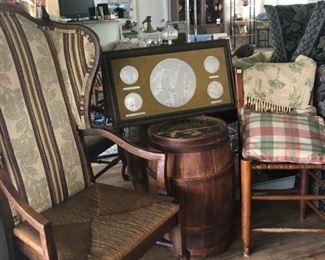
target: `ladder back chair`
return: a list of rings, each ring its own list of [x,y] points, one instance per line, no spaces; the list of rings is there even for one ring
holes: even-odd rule
[[[305,114],[293,114],[294,110],[298,111],[310,102],[312,89],[316,66],[313,60],[307,57],[301,56],[294,63],[277,65],[268,63],[258,63],[247,70],[235,69],[235,82],[236,88],[238,116],[241,120],[242,157],[240,165],[241,177],[242,223],[242,232],[243,252],[246,257],[250,254],[251,242],[251,232],[314,232],[325,233],[325,228],[252,228],[251,212],[252,200],[274,201],[283,200],[300,201],[300,220],[304,219],[307,205],[312,209],[325,221],[325,214],[316,208],[312,202],[316,200],[325,200],[325,195],[314,195],[309,192],[309,176],[324,187],[325,181],[317,177],[312,170],[325,170],[325,141],[324,118],[318,116]],[[298,171],[300,175],[300,188],[296,192],[290,191],[283,191],[265,190],[259,195],[252,188],[252,174],[257,170],[267,171],[272,170]],[[292,102],[292,97],[298,97],[300,102],[292,103],[288,102],[289,105],[284,105],[288,97]],[[278,93],[278,97],[271,100]],[[298,90],[299,86],[303,90]],[[300,97],[297,93],[302,93]]]
[[[181,258],[188,258],[182,231],[180,207],[170,197],[148,194],[92,182],[92,172],[84,150],[83,137],[87,135],[100,136],[109,140],[123,149],[144,159],[157,161],[157,165],[160,193],[166,193],[165,172],[165,155],[145,150],[104,129],[89,129],[89,123],[85,111],[80,110],[78,102],[88,104],[91,89],[84,87],[92,85],[98,66],[101,54],[98,39],[92,31],[79,25],[70,25],[36,20],[15,5],[7,4],[0,4],[0,48],[1,52],[0,75],[0,137],[1,157],[0,180],[0,214],[5,227],[5,232],[11,259],[21,259],[25,257],[32,259],[137,259],[169,230],[174,238],[174,249]],[[92,54],[79,72],[72,59],[78,63],[80,54],[88,48]],[[67,49],[76,51],[66,60]],[[69,49],[73,44],[80,47]],[[82,91],[76,91],[75,87],[82,88]],[[89,61],[92,66],[87,67]]]

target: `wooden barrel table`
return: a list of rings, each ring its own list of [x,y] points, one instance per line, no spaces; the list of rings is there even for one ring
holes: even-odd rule
[[[187,246],[191,253],[191,257],[207,257],[219,254],[226,250],[230,242],[234,208],[235,183],[234,164],[229,142],[228,131],[226,123],[219,119],[211,117],[199,117],[195,118],[187,119],[162,123],[153,125],[148,128],[148,138],[150,149],[161,151],[167,154],[166,160],[167,166],[167,177],[170,184],[170,195],[175,196],[183,208],[185,217],[185,226],[187,241]],[[149,182],[149,189],[153,192],[156,188],[156,175],[155,171],[156,165],[150,163],[147,167]]]

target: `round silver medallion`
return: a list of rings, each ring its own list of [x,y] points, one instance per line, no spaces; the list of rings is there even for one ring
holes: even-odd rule
[[[124,102],[124,104],[127,109],[132,112],[135,112],[142,108],[143,102],[143,100],[141,96],[139,94],[132,92],[134,93],[130,93],[125,97]]]
[[[224,93],[224,89],[221,83],[217,81],[213,81],[208,85],[207,92],[208,94],[211,98],[216,99],[220,98],[223,94]]]
[[[139,74],[136,68],[132,66],[127,65],[122,68],[120,72],[120,79],[121,79],[123,83],[131,85],[132,84],[136,83],[139,77]]]
[[[219,69],[220,67],[220,63],[218,58],[214,56],[207,56],[204,61],[204,68],[207,72],[212,74],[216,73]]]
[[[167,58],[157,64],[152,71],[150,77],[150,88],[153,95],[158,102],[163,105],[169,107],[179,107],[184,105],[189,102],[192,98],[195,92],[196,88],[196,76],[193,70],[189,64],[184,61],[180,59],[174,58]]]

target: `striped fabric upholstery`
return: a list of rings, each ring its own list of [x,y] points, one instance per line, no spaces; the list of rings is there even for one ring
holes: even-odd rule
[[[90,86],[92,83],[92,77],[90,77],[94,63],[95,49],[92,40],[84,31],[69,30],[54,28],[54,30],[48,31],[49,34],[53,40],[53,44],[56,50],[62,73],[64,84],[66,87],[74,118],[77,124],[78,128],[82,129],[90,125],[89,118],[86,114],[89,112],[85,110],[85,105],[89,103]]]
[[[0,11],[0,48],[1,52],[0,73],[0,139],[2,155],[12,181],[14,185],[23,198],[38,212],[42,212],[65,200],[89,186],[89,166],[86,162],[80,141],[77,135],[76,124],[80,127],[84,126],[83,112],[80,103],[88,101],[80,97],[90,92],[89,87],[96,70],[94,61],[99,59],[98,48],[95,52],[88,35],[81,31],[60,29],[50,30],[46,27],[42,27],[20,14]]]

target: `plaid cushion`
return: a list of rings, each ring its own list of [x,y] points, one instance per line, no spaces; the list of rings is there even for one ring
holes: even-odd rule
[[[325,138],[324,119],[318,116],[294,115],[267,113],[259,113],[247,111],[244,116],[245,124],[244,122],[243,156],[244,158],[268,162],[285,162],[300,163],[325,164]]]

